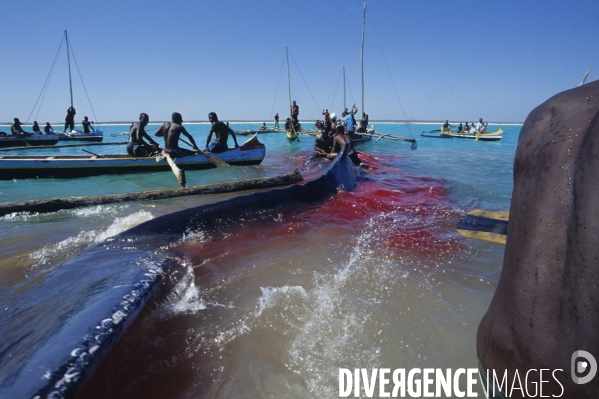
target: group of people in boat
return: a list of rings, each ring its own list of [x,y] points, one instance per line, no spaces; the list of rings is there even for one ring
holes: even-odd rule
[[[354,115],[359,111],[354,103],[352,110],[345,109],[342,113],[342,119],[337,119],[336,113],[329,113],[327,109],[323,110],[324,121],[315,121],[315,129],[320,130],[321,134],[316,137],[314,148],[319,154],[325,156],[329,159],[334,159],[347,141],[349,141],[350,149],[349,155],[353,162],[357,165],[361,163],[357,153],[352,147],[351,140],[360,137],[356,132],[356,123]],[[364,112],[361,122],[360,131],[365,132],[368,118]]]
[[[164,151],[171,156],[177,158],[193,155],[200,151],[194,139],[185,128],[182,124],[183,119],[180,113],[174,112],[171,117],[171,122],[167,122],[160,126],[155,132],[155,136],[164,137]],[[138,122],[132,124],[126,149],[128,154],[134,157],[147,157],[152,156],[161,151],[160,145],[149,136],[145,130],[145,128],[149,122],[149,116],[145,113],[141,113]],[[218,115],[214,112],[210,112],[208,116],[212,126],[207,138],[205,152],[220,153],[227,151],[229,149],[227,141],[230,134],[234,138],[235,148],[239,147],[234,131],[226,124],[218,120]],[[179,147],[179,140],[184,141],[181,137],[183,134],[189,141],[188,145],[192,147],[193,151],[188,149]],[[213,135],[216,137],[212,140]]]
[[[457,133],[481,134],[486,132],[487,127],[488,123],[484,123],[482,118],[479,118],[478,123],[472,122],[471,126],[466,121],[464,124],[460,123],[457,128]],[[452,132],[451,128],[454,125],[449,124],[448,120],[446,120],[443,125],[441,131],[443,133],[448,132]]]
[[[14,118],[14,122],[11,126],[11,134],[14,136],[29,137],[35,134],[56,134],[53,128],[49,122],[46,122],[43,131],[37,121],[34,121],[32,125],[32,132],[25,131],[22,127],[23,124],[19,118]],[[64,135],[67,131],[71,132],[74,131],[76,109],[72,106],[67,109],[67,115],[65,119],[65,125],[63,133]],[[96,130],[93,125],[93,121],[88,120],[90,119],[86,115],[81,123],[83,127],[83,133],[90,133]]]

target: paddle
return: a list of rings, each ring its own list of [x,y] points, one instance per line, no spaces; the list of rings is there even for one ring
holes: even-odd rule
[[[495,211],[473,210],[462,217],[457,224],[457,229],[458,233],[465,237],[503,244],[506,243],[508,223],[509,215],[509,211]]]
[[[231,165],[220,159],[203,151],[198,148],[197,151],[202,154],[208,157],[210,162],[216,166],[219,167],[230,167]],[[185,140],[181,138],[180,139],[181,141],[193,148],[193,145]]]
[[[86,152],[100,158],[106,158],[106,157],[92,152],[88,150],[84,149],[81,150],[85,152]]]
[[[175,163],[175,162],[166,151],[162,151],[162,153],[161,153],[166,159],[180,185],[184,188],[186,187],[186,179],[184,170],[179,169]]]

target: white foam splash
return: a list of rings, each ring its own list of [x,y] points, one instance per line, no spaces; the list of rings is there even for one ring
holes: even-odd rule
[[[86,245],[97,244],[103,242],[107,239],[148,220],[152,219],[153,215],[147,211],[143,210],[123,217],[118,217],[113,220],[112,224],[102,230],[81,231],[77,236],[72,236],[56,243],[44,246],[43,248],[30,254],[30,258],[35,261],[33,267],[49,263],[53,258],[69,254],[76,249]]]

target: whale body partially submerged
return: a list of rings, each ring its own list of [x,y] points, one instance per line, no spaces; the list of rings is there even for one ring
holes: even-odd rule
[[[599,398],[599,376],[581,384],[581,379],[592,375],[593,360],[573,357],[576,351],[585,351],[599,360],[599,80],[558,94],[536,108],[529,114],[521,130],[514,163],[514,186],[502,274],[490,306],[478,327],[477,348],[482,377],[487,371],[502,376],[506,373],[510,387],[517,373],[531,396],[535,388],[530,383],[543,380],[543,394],[575,398]],[[515,389],[511,394],[514,398],[526,395],[526,390]],[[540,369],[550,369],[541,376]],[[524,379],[528,371],[528,385]]]

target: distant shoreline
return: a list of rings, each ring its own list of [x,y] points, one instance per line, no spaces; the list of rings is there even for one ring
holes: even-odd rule
[[[446,121],[410,121],[388,120],[370,120],[369,124],[381,123],[388,124],[408,124],[429,125],[433,125],[437,124],[441,125]],[[94,122],[94,125],[99,126],[106,126],[131,125],[132,121],[112,121],[110,122]],[[265,122],[269,125],[275,124],[272,121],[268,122],[262,120],[247,121],[243,120],[228,120],[229,123],[260,124]],[[506,125],[521,126],[524,122],[499,122],[489,121],[488,125]],[[183,124],[208,124],[211,122],[205,121],[184,121]],[[60,123],[50,123],[54,126],[58,127],[55,131],[60,131],[64,126],[64,122]],[[315,122],[311,120],[300,121],[300,123],[307,126],[307,125]],[[9,129],[12,123],[7,122],[1,122],[0,126],[3,127],[7,126]],[[153,125],[157,124],[161,124],[168,121],[152,121],[148,123]],[[450,124],[454,124],[456,125],[463,122],[457,121],[450,121]],[[23,126],[30,126],[33,124],[23,124]],[[279,123],[284,125],[284,122]]]

